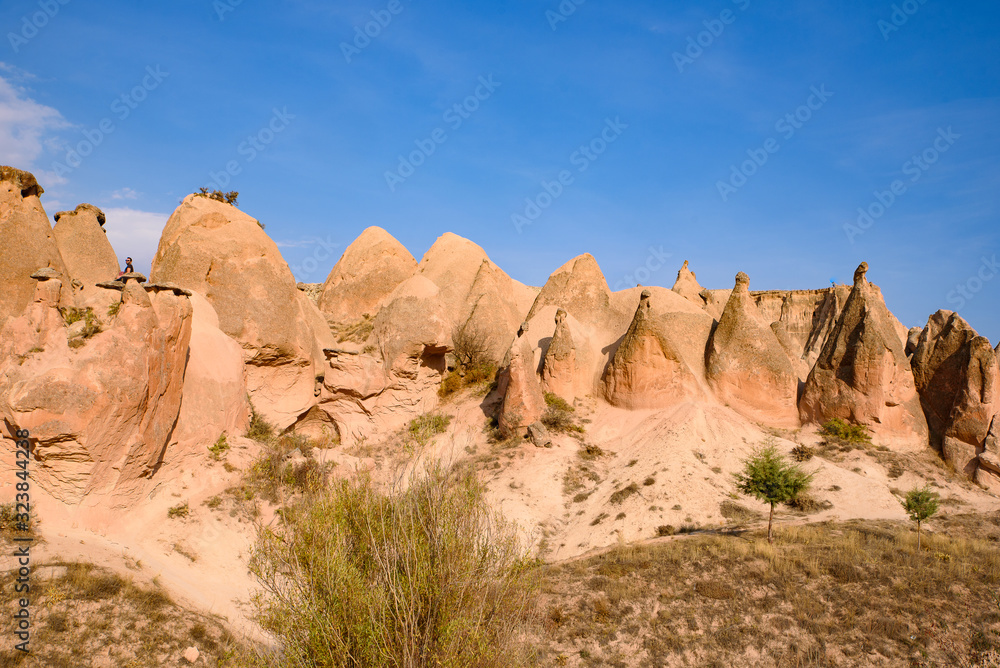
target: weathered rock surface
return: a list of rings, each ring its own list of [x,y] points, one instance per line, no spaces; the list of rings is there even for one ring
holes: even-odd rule
[[[536,373],[535,348],[527,335],[529,327],[528,323],[524,323],[519,330],[517,338],[512,342],[498,377],[498,389],[503,399],[498,418],[500,431],[506,437],[517,435],[524,436],[529,426],[539,421],[545,409],[544,395]]]
[[[349,245],[330,273],[323,285],[318,308],[329,321],[337,323],[349,323],[357,321],[365,314],[374,317],[385,300],[398,285],[416,273],[417,263],[409,251],[385,230],[375,226],[365,229],[359,237]]]
[[[97,283],[115,280],[119,272],[119,261],[104,229],[105,215],[99,208],[89,204],[80,204],[75,210],[60,212],[54,216],[56,222],[53,232],[60,253],[73,280],[77,303],[81,306],[90,306],[100,313],[104,312],[117,297],[98,287]]]
[[[683,401],[687,398],[702,396],[701,387],[694,373],[661,323],[651,314],[650,291],[645,290],[641,293],[639,305],[632,322],[616,351],[604,377],[605,396],[612,405],[631,409],[648,408],[667,408]]]
[[[49,221],[39,199],[44,190],[30,173],[10,167],[2,166],[0,172],[0,269],[0,325],[5,318],[20,315],[32,301],[35,293],[35,282],[29,276],[40,267],[51,267],[62,276],[67,289],[61,291],[61,306],[73,306],[73,297],[69,287],[71,279],[59,250]]]
[[[736,278],[736,283],[707,347],[707,374],[709,382],[718,398],[752,419],[777,426],[798,427],[797,400],[798,379],[788,355],[770,326],[760,321],[760,313],[749,291],[749,278],[741,271]]]
[[[167,222],[153,262],[152,281],[172,283],[204,295],[218,313],[220,329],[241,344],[246,365],[247,385],[256,409],[280,427],[285,428],[317,402],[318,384],[326,365],[322,349],[334,346],[333,338],[317,308],[296,286],[295,280],[276,246],[254,219],[230,205],[205,197],[189,195]]]
[[[681,268],[678,272],[677,278],[671,290],[699,306],[705,306],[705,301],[701,295],[704,288],[698,283],[695,273],[689,270],[689,261],[685,260]]]
[[[80,340],[72,349],[67,343],[65,326],[58,312],[59,280],[46,280],[39,284],[34,304],[25,315],[8,321],[0,334],[0,417],[18,429],[28,429],[37,441],[33,479],[55,498],[77,504],[90,494],[101,495],[104,509],[129,506],[142,496],[146,480],[159,468],[169,445],[179,412],[191,330],[191,307],[187,298],[168,291],[150,297],[134,280],[125,284],[119,311],[99,332]]]
[[[576,351],[566,311],[558,308],[555,318],[556,327],[545,354],[542,371],[543,390],[553,393],[572,404],[577,395],[577,382]]]
[[[806,382],[799,404],[800,416],[803,422],[822,423],[835,418],[866,425],[885,440],[901,440],[915,443],[927,441],[927,426],[920,405],[909,363],[904,352],[903,344],[880,294],[866,279],[868,264],[862,263],[856,271],[854,285],[842,312]]]

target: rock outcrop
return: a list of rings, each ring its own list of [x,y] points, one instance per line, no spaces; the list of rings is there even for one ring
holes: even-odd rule
[[[681,268],[678,272],[677,278],[671,290],[699,306],[705,306],[705,301],[701,295],[703,288],[697,281],[695,273],[689,270],[689,261],[685,260]]]
[[[398,285],[416,273],[417,263],[409,251],[385,230],[374,226],[366,229],[347,248],[330,273],[323,285],[318,308],[331,323],[352,323],[360,320],[364,314],[374,317],[385,300]]]
[[[571,404],[575,400],[577,391],[576,384],[577,375],[576,354],[573,338],[567,319],[567,312],[561,308],[556,311],[555,319],[556,327],[545,354],[542,371],[543,389],[557,395]]]
[[[707,377],[717,397],[748,417],[757,421],[784,427],[798,427],[797,400],[798,378],[786,352],[771,327],[760,321],[760,314],[749,292],[749,277],[741,271],[736,277],[735,286],[707,347]]]
[[[60,281],[47,279],[39,282],[33,307],[24,315],[7,321],[0,335],[0,418],[19,429],[28,429],[36,441],[33,477],[52,497],[75,504],[92,494],[101,496],[104,510],[130,506],[142,496],[147,481],[163,462],[179,413],[191,331],[191,307],[186,297],[167,290],[150,297],[136,280],[125,283],[116,315],[92,327],[69,345],[67,329],[58,312]]]
[[[642,290],[640,301],[631,324],[617,349],[604,377],[604,395],[611,405],[632,409],[651,408],[667,408],[692,397],[700,397],[702,393],[698,380],[672,340],[667,336],[661,324],[652,316],[649,290]]]
[[[941,310],[932,315],[920,336],[911,360],[915,383],[929,428],[931,445],[940,450],[944,459],[970,475],[975,474],[977,456],[985,451],[987,438],[1000,406],[1000,382],[997,355],[986,338],[980,336],[957,313]]]
[[[66,288],[60,291],[61,306],[73,306],[73,298],[69,286],[71,279],[60,253],[50,224],[39,198],[44,191],[31,173],[2,165],[0,172],[0,269],[0,325],[5,318],[20,315],[33,300],[36,286],[30,275],[40,267],[50,267],[62,276]]]
[[[205,296],[217,313],[221,330],[241,344],[246,365],[247,385],[256,409],[283,429],[315,404],[325,366],[323,348],[334,347],[333,337],[318,310],[305,294],[297,289],[295,280],[276,246],[254,219],[230,205],[205,197],[190,194],[167,221],[153,262],[152,281],[172,283]]]
[[[927,426],[921,409],[909,363],[904,352],[903,344],[879,292],[866,278],[868,263],[862,263],[856,271],[854,285],[836,325],[827,338],[824,348],[806,381],[799,405],[800,417],[805,423],[824,423],[833,417],[868,426],[885,441],[927,442]]]
[[[56,222],[53,232],[58,248],[72,279],[77,303],[81,306],[91,306],[99,313],[106,310],[111,302],[112,294],[98,287],[97,283],[115,280],[119,272],[119,261],[105,231],[105,214],[98,208],[89,204],[80,204],[75,210],[60,212],[53,216]]]
[[[512,342],[498,377],[498,390],[503,398],[498,418],[500,431],[505,437],[526,435],[528,427],[539,421],[545,409],[544,395],[536,373],[534,348],[527,335],[529,326],[526,321],[520,328],[516,339]]]

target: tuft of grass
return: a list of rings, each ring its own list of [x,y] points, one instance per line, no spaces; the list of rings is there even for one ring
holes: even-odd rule
[[[566,401],[554,393],[545,393],[546,409],[541,419],[542,424],[552,431],[559,433],[565,433],[578,436],[585,433],[585,429],[575,421],[575,409]]]
[[[119,301],[113,303],[108,306],[107,313],[108,317],[115,317],[119,312],[123,302]]]
[[[639,488],[637,484],[633,482],[626,487],[615,492],[610,496],[609,500],[610,504],[619,505],[631,496],[639,492]]]
[[[244,437],[261,442],[266,442],[274,438],[275,432],[275,427],[251,405],[251,418],[248,430]]]
[[[337,327],[333,332],[337,337],[338,342],[351,342],[361,344],[366,342],[372,335],[374,328],[374,321],[369,314],[363,314],[361,319],[355,322]]]
[[[420,446],[424,446],[436,435],[444,433],[451,421],[451,416],[435,413],[429,413],[420,416],[412,420],[407,427],[407,431],[411,438]]]
[[[851,444],[862,445],[871,444],[871,436],[868,428],[864,425],[852,425],[838,418],[834,418],[823,424],[819,431],[823,436],[843,444]]]
[[[169,519],[187,518],[190,514],[190,509],[187,501],[181,503],[168,509],[167,514]]]
[[[215,443],[208,448],[211,458],[216,461],[224,459],[230,448],[225,432],[219,436],[219,437]]]
[[[761,514],[739,503],[727,499],[720,503],[720,514],[732,524],[744,524],[764,519]]]

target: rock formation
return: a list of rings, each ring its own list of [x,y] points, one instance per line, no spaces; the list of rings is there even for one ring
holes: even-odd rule
[[[9,425],[28,430],[36,441],[33,478],[54,497],[75,504],[91,494],[111,494],[115,500],[106,507],[129,506],[143,494],[144,481],[156,472],[170,443],[179,412],[191,330],[191,307],[186,297],[165,291],[152,299],[134,279],[124,285],[117,314],[67,345],[67,329],[57,309],[61,286],[59,280],[40,280],[32,309],[20,317],[8,320],[0,335],[0,417]]]
[[[868,426],[885,440],[897,439],[912,442],[926,442],[927,426],[921,410],[910,366],[904,352],[903,344],[880,294],[866,279],[867,263],[862,263],[856,271],[854,285],[842,312],[806,382],[799,404],[800,416],[803,422],[822,423],[834,418]]]
[[[736,283],[707,348],[707,374],[709,382],[718,398],[754,420],[785,427],[799,426],[796,403],[798,379],[787,354],[772,329],[759,320],[760,314],[749,292],[749,278],[741,271],[736,277]]]
[[[63,277],[66,288],[60,292],[61,306],[73,306],[73,300],[69,284],[71,280],[59,251],[51,226],[39,199],[44,190],[30,173],[10,167],[2,166],[0,172],[0,269],[0,324],[8,317],[20,315],[32,301],[36,290],[35,281],[30,278],[31,274],[40,267],[51,267]]]
[[[72,279],[77,303],[81,306],[89,306],[102,313],[109,307],[112,294],[97,287],[97,283],[115,280],[119,271],[119,261],[104,231],[105,215],[99,208],[89,204],[80,204],[75,210],[60,212],[53,216],[56,222],[53,233],[62,258]]]
[[[326,365],[322,349],[334,346],[333,337],[315,305],[296,286],[295,280],[273,241],[266,235],[256,220],[228,204],[196,195],[189,195],[168,220],[153,262],[152,281],[172,283],[204,295],[217,312],[220,329],[241,344],[246,364],[247,385],[256,409],[283,429],[315,404],[318,391],[317,378],[321,378]]]
[[[699,306],[705,306],[705,301],[701,295],[703,288],[697,281],[695,273],[689,270],[689,264],[686,259],[678,273],[677,278],[671,290]]]
[[[534,353],[534,347],[527,336],[529,325],[525,321],[518,332],[517,337],[512,343],[503,364],[498,381],[498,389],[503,398],[498,418],[499,427],[502,434],[508,437],[514,435],[522,436],[526,434],[528,427],[539,421],[545,409],[544,395],[537,377]]]
[[[568,324],[566,311],[560,308],[556,313],[555,319],[556,327],[545,354],[542,372],[542,380],[544,389],[562,398],[571,404],[576,397],[576,352],[572,335]]]
[[[319,309],[328,320],[335,323],[350,323],[358,321],[365,314],[374,317],[385,300],[399,284],[416,273],[417,263],[408,250],[386,231],[378,227],[369,227],[353,242],[349,245],[330,273],[323,286],[319,301]]]
[[[701,395],[699,384],[692,370],[651,313],[650,291],[642,290],[640,301],[631,324],[617,349],[604,377],[605,396],[612,405],[632,409],[669,407],[689,398]]]
[[[931,445],[942,451],[942,456],[960,470],[974,475],[977,455],[984,451],[986,439],[996,414],[1000,409],[1000,388],[997,355],[986,338],[980,337],[957,313],[941,310],[932,315],[921,334],[911,360],[915,383],[929,428]]]

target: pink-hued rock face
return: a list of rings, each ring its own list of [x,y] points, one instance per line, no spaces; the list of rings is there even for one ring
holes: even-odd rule
[[[173,284],[204,295],[218,315],[221,330],[241,344],[247,368],[247,385],[256,408],[280,427],[286,427],[316,403],[317,378],[322,376],[325,365],[322,349],[333,345],[333,337],[315,305],[296,286],[295,280],[274,243],[254,219],[230,205],[205,197],[189,195],[167,221],[153,264],[151,281]]]
[[[98,312],[106,311],[109,305],[118,299],[114,292],[98,288],[97,283],[115,280],[119,272],[118,259],[104,231],[105,217],[101,210],[89,204],[80,204],[74,211],[62,212],[55,214],[56,225],[53,230],[57,245],[70,275],[74,280],[74,291],[78,306],[91,306]]]
[[[800,416],[803,422],[821,424],[833,418],[838,418],[867,426],[884,439],[896,439],[923,443],[927,437],[927,426],[919,404],[912,372],[904,351],[902,340],[880,294],[866,279],[867,264],[863,262],[856,272],[854,286],[835,327],[828,336],[822,352],[809,375],[799,403]]]
[[[72,292],[68,289],[71,280],[59,251],[50,223],[39,199],[43,191],[30,173],[8,167],[0,167],[0,266],[0,325],[5,318],[20,315],[32,300],[35,293],[35,281],[29,276],[40,267],[50,267],[60,274],[67,289],[62,291],[61,304],[65,306],[73,306]]]
[[[545,409],[545,398],[536,371],[534,349],[527,335],[528,326],[526,322],[519,331],[518,338],[514,340],[506,357],[499,376],[498,388],[503,397],[498,420],[501,433],[507,436],[514,435],[523,435],[525,429],[540,420]]]
[[[28,429],[36,440],[34,478],[55,498],[75,504],[91,494],[111,496],[111,506],[126,507],[141,498],[146,482],[160,466],[171,440],[180,407],[191,331],[191,307],[186,297],[167,292],[150,299],[134,281],[130,281],[122,296],[122,304],[116,316],[107,318],[100,332],[86,338],[75,338],[73,348],[67,344],[67,330],[53,300],[55,295],[46,287],[44,296],[22,317],[9,320],[0,333],[0,418],[20,429]]]
[[[605,375],[605,396],[612,405],[631,409],[646,408],[668,408],[689,398],[701,396],[701,388],[693,372],[663,327],[652,317],[649,291],[643,291],[633,321],[617,349]]]
[[[796,402],[798,379],[787,354],[772,329],[759,320],[760,315],[749,292],[749,278],[741,271],[718,324],[709,342],[707,352],[707,374],[709,382],[718,398],[752,419],[786,427],[798,427],[798,419]]]
[[[571,404],[576,397],[577,374],[576,357],[576,351],[566,312],[562,309],[558,309],[555,318],[556,328],[545,354],[542,373],[543,390],[557,395]]]
[[[703,288],[697,281],[695,273],[690,271],[687,260],[685,260],[682,267],[678,272],[677,278],[671,290],[699,306],[703,306],[705,302],[701,295]]]
[[[386,299],[398,285],[416,273],[418,264],[409,251],[385,230],[377,227],[369,227],[353,242],[349,245],[325,281],[319,300],[319,309],[330,322],[351,323],[359,320],[365,314],[374,317]]]

